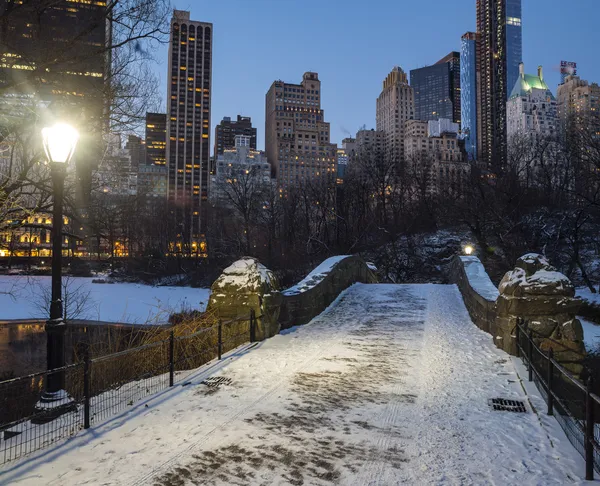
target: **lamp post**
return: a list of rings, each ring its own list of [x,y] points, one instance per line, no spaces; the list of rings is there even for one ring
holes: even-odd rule
[[[474,250],[473,246],[469,244],[463,248],[465,255],[469,256],[473,254]]]
[[[47,338],[47,371],[63,367],[65,363],[64,336],[65,332],[65,324],[63,320],[63,310],[61,290],[62,282],[62,241],[64,184],[67,166],[73,155],[79,136],[77,130],[66,124],[57,124],[51,127],[43,128],[42,132],[43,144],[45,152],[50,164],[53,187],[52,259],[51,266],[52,273],[51,282],[51,292],[50,315],[45,327]],[[65,373],[61,372],[47,374],[46,390],[37,407],[47,410],[62,405],[69,401],[65,386]]]

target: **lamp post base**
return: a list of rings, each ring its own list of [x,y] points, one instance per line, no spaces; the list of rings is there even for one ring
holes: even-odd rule
[[[35,416],[31,421],[32,423],[39,424],[47,423],[66,413],[76,410],[77,405],[74,399],[64,390],[59,390],[54,392],[45,392],[35,406]]]

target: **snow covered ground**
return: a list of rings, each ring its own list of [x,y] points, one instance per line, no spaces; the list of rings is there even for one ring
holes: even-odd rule
[[[570,444],[553,418],[544,415],[542,401],[530,385],[528,398],[519,379],[519,364],[493,345],[491,337],[472,324],[456,287],[439,285],[355,285],[344,292],[330,308],[307,325],[293,329],[257,345],[243,347],[193,373],[186,386],[179,385],[74,438],[0,470],[0,483],[25,485],[52,484],[164,484],[175,485],[200,484],[324,484],[389,485],[398,484],[581,484],[584,462]],[[523,414],[490,410],[487,399],[497,397],[525,400],[528,412]],[[200,383],[211,375],[232,380],[216,389]]]
[[[92,283],[93,278],[69,278],[67,289],[74,294],[85,295],[89,294],[82,313],[71,317],[81,319],[88,319],[112,322],[145,323],[165,323],[172,312],[177,312],[183,309],[205,310],[211,290],[186,287],[156,287],[131,283],[97,284]],[[45,295],[49,295],[51,277],[41,276],[0,276],[0,320],[9,319],[47,318],[47,305]]]

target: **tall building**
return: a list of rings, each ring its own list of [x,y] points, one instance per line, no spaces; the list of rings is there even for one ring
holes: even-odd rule
[[[405,72],[396,65],[383,82],[383,89],[377,100],[376,111],[376,130],[384,133],[384,151],[387,157],[390,157],[397,162],[403,161],[404,155],[404,129],[406,121],[414,118],[414,106],[413,89],[409,84]]]
[[[129,153],[128,154],[130,161],[130,166],[133,171],[137,171],[140,166],[145,165],[146,159],[146,148],[145,141],[139,137],[135,135],[129,135],[125,146],[125,150]]]
[[[146,165],[153,165],[166,166],[166,137],[167,127],[166,114],[160,113],[154,113],[146,112],[146,119],[145,139],[146,147]]]
[[[268,187],[271,182],[271,168],[267,160],[266,153],[252,148],[251,136],[245,135],[235,135],[234,140],[234,147],[226,149],[216,157],[215,174],[211,176],[210,198],[213,203],[220,206],[232,206],[232,201],[228,195],[234,195],[243,189],[246,195],[258,194],[260,190]],[[233,189],[231,184],[239,184],[238,189]]]
[[[477,160],[477,83],[478,75],[476,66],[477,52],[477,34],[473,32],[467,32],[461,38],[460,68],[461,118],[461,132],[463,135],[465,143],[465,149],[469,160]]]
[[[580,123],[590,114],[595,113],[600,117],[600,85],[583,80],[578,76],[567,76],[564,83],[558,86],[557,94],[558,102],[558,115],[561,123],[565,124],[571,116],[575,122]]]
[[[359,156],[366,152],[383,154],[384,146],[385,133],[381,131],[362,129],[357,132],[355,142],[354,153]]]
[[[220,123],[220,124],[215,127],[215,138],[214,155],[216,159],[219,154],[223,154],[225,149],[230,149],[235,147],[235,136],[240,135],[250,137],[250,147],[255,150],[257,146],[257,129],[252,126],[251,117],[248,117],[237,115],[237,121],[232,121],[230,117],[224,117]]]
[[[102,133],[107,131],[107,119],[103,116],[105,105],[105,82],[110,64],[110,58],[105,47],[110,38],[110,30],[105,1],[62,0],[50,1],[31,0],[14,2],[0,1],[1,20],[0,25],[0,107],[2,124],[16,122],[23,126],[23,120],[45,115],[44,108],[49,107],[53,115],[64,119],[75,118],[81,139],[73,159],[77,171],[76,206],[83,218],[90,199],[92,184],[92,173],[102,155]]]
[[[266,95],[266,117],[265,130],[267,158],[280,186],[294,186],[316,177],[330,177],[333,181],[337,175],[336,160],[337,145],[330,143],[330,125],[325,120],[324,112],[321,108],[321,85],[316,72],[305,72],[301,84],[286,83],[280,80],[274,82]]]
[[[167,192],[169,204],[179,227],[178,238],[182,243],[197,247],[197,240],[203,240],[206,229],[209,175],[211,86],[212,70],[212,50],[213,28],[211,23],[190,20],[190,12],[175,10],[171,22],[171,35],[168,58],[169,73],[168,94],[168,117],[166,156],[168,172]]]
[[[477,65],[480,76],[477,94],[478,98],[478,115],[480,119],[478,130],[478,152],[481,160],[489,165],[492,170],[501,169],[506,160],[506,102],[519,76],[519,65],[522,60],[522,33],[521,0],[477,0],[478,61]]]
[[[507,102],[507,135],[509,143],[515,135],[552,137],[556,135],[557,125],[557,101],[544,80],[542,66],[538,67],[537,75],[525,74],[523,62],[520,67],[520,75],[511,92],[510,98]]]
[[[415,106],[414,115],[415,119],[426,121],[442,118],[449,119],[459,124],[461,120],[460,96],[461,92],[460,75],[460,53],[453,51],[433,65],[410,71],[410,84],[413,89]]]

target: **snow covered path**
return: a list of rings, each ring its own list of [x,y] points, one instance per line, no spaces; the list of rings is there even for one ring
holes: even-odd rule
[[[527,399],[510,356],[492,346],[491,337],[472,325],[456,287],[439,285],[356,285],[345,291],[329,309],[307,325],[286,332],[250,349],[246,347],[194,373],[187,386],[178,386],[81,435],[0,472],[0,484],[162,484],[167,485],[210,484],[324,484],[388,485],[399,484],[579,484],[584,464],[551,417],[529,411],[525,414],[490,411],[487,398],[498,397]],[[200,383],[209,376],[224,376],[232,381],[214,390]],[[531,399],[539,410],[540,404],[535,396]]]

